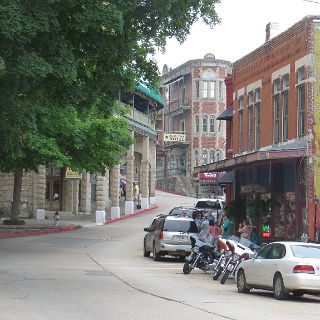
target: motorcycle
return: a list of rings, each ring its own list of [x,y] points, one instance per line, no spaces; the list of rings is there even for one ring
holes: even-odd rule
[[[260,248],[256,246],[251,242],[245,238],[241,238],[238,242],[235,238],[233,242],[227,241],[226,243],[231,254],[226,262],[222,272],[223,275],[220,281],[221,284],[224,284],[228,278],[235,278],[235,273],[241,261],[249,259],[252,254]]]
[[[189,274],[193,269],[197,268],[206,272],[214,269],[218,260],[219,256],[215,249],[215,246],[201,238],[197,238],[190,236],[192,251],[190,255],[186,257],[185,262],[183,268],[183,274]]]
[[[217,246],[220,253],[220,257],[213,271],[213,280],[218,280],[222,272],[227,261],[231,255],[232,254],[228,248],[226,240],[220,238],[220,239],[217,240]]]

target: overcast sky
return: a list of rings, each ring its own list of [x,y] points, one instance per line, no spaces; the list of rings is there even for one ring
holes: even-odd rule
[[[155,56],[161,73],[164,64],[174,68],[189,60],[203,58],[206,53],[213,53],[217,59],[227,60],[233,62],[250,52],[264,43],[265,39],[265,27],[267,23],[272,22],[278,23],[278,33],[284,31],[307,15],[320,15],[320,0],[310,0],[306,1],[302,0],[221,0],[221,3],[217,5],[216,9],[221,20],[221,24],[211,29],[201,22],[197,22],[192,28],[191,32],[184,44],[180,45],[177,41],[172,39],[168,41],[165,55],[159,53]]]

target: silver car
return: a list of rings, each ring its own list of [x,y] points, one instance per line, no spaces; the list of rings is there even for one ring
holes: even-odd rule
[[[274,297],[279,300],[288,298],[290,292],[295,296],[301,296],[306,293],[311,294],[320,294],[320,245],[316,244],[299,242],[275,242],[267,245],[260,250],[256,256],[249,260],[241,262],[238,268],[236,277],[238,290],[241,293],[248,293],[252,288],[270,290],[274,292]]]
[[[158,216],[153,221],[149,228],[144,228],[145,233],[143,249],[145,257],[149,257],[151,252],[153,253],[153,258],[156,262],[162,257],[166,255],[179,257],[183,258],[191,253],[191,243],[190,236],[197,236],[198,230],[195,222],[192,218],[176,216]]]

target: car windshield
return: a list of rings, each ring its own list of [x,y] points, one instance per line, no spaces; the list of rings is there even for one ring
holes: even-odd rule
[[[320,259],[320,246],[312,246],[305,244],[307,245],[291,245],[291,249],[293,254],[295,257],[304,258],[313,258]]]
[[[176,232],[181,232],[198,233],[198,230],[196,225],[194,221],[184,220],[166,220],[163,229],[163,231]]]
[[[221,209],[221,205],[220,205],[219,201],[198,201],[196,205],[197,208],[203,208],[207,209],[205,208],[216,209]]]

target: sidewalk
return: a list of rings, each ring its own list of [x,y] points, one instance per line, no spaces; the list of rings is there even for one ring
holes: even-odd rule
[[[65,213],[62,215],[60,215],[59,226],[55,226],[52,217],[45,220],[39,221],[34,218],[20,218],[25,221],[25,225],[3,225],[1,220],[4,220],[5,218],[0,219],[0,239],[27,236],[37,235],[69,231],[73,231],[79,228],[86,228],[99,226],[100,224],[95,223],[95,214],[80,214],[76,216],[70,213]],[[106,224],[112,223],[133,217],[153,210],[157,208],[157,204],[149,207],[149,209],[141,210],[136,209],[134,213],[130,215],[124,215],[124,213],[121,214],[120,218],[115,219],[111,220],[109,209],[106,218]],[[121,213],[124,212],[124,208],[121,208]]]

